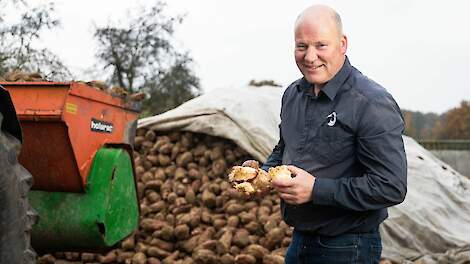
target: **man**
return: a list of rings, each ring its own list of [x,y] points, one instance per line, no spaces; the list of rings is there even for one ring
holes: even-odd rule
[[[400,109],[390,94],[378,84],[363,75],[351,65],[346,55],[348,41],[342,30],[341,18],[334,10],[326,6],[316,5],[305,10],[298,18],[295,25],[295,60],[303,76],[287,88],[282,99],[280,131],[280,139],[264,166],[264,170],[282,164],[287,164],[289,169],[295,176],[292,180],[272,182],[281,197],[281,208],[285,222],[294,227],[293,240],[286,253],[285,263],[379,263],[381,251],[381,241],[378,229],[380,223],[387,218],[387,207],[401,203],[405,198],[407,165],[402,136],[404,124]]]

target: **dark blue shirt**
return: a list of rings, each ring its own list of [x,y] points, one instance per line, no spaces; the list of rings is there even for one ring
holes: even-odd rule
[[[285,222],[299,230],[321,235],[336,235],[344,233],[356,233],[372,231],[387,217],[387,207],[400,203],[404,200],[407,188],[407,166],[402,135],[404,128],[404,122],[400,109],[390,94],[380,85],[369,79],[351,65],[347,58],[339,72],[320,91],[316,97],[312,92],[312,85],[303,78],[296,81],[287,88],[282,99],[280,131],[280,139],[262,169],[283,164],[294,165],[307,171],[316,177],[312,194],[312,201],[298,205],[290,205],[281,200],[281,208]]]

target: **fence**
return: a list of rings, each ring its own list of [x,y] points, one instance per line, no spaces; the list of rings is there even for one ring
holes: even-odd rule
[[[425,148],[432,152],[435,156],[443,161],[465,176],[470,177],[470,140],[420,140],[419,143]]]
[[[470,140],[418,140],[419,144],[420,144],[425,148],[429,150],[470,150]]]

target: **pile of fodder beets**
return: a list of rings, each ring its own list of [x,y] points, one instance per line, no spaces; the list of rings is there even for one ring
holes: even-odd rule
[[[249,154],[228,140],[203,134],[187,132],[159,132],[140,127],[137,132],[134,156],[141,215],[139,227],[135,233],[120,243],[118,247],[104,254],[68,252],[50,253],[39,258],[38,263],[58,263],[63,260],[78,263],[132,263],[139,264],[174,263],[187,264],[196,263],[249,264],[262,263],[271,264],[284,263],[285,252],[291,240],[292,229],[282,221],[279,203],[279,197],[273,190],[264,196],[248,198],[234,188],[228,181],[228,176],[232,167],[252,158]]]

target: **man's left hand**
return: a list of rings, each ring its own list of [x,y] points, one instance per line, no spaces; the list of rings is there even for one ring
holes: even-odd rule
[[[274,180],[272,183],[273,187],[278,191],[281,198],[286,202],[290,204],[300,204],[305,203],[311,201],[312,197],[312,193],[315,180],[315,177],[306,171],[295,166],[287,166],[291,173],[296,176],[290,180]]]

